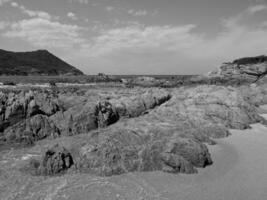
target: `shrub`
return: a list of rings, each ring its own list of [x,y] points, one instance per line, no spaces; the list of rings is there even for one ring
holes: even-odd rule
[[[52,87],[56,87],[56,82],[51,80],[50,82],[49,80],[49,86]]]
[[[5,81],[4,80],[3,85],[12,86],[16,86],[16,83],[15,83],[11,81]]]

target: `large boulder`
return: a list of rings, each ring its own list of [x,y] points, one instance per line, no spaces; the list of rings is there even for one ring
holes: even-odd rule
[[[190,162],[189,162],[181,156],[176,154],[170,153],[164,153],[160,156],[162,157],[162,161],[164,162],[164,167],[163,165],[162,171],[170,173],[183,173],[190,174],[197,173],[197,171]]]
[[[212,162],[210,154],[207,148],[204,144],[200,143],[197,142],[191,139],[183,138],[178,138],[180,137],[176,138],[172,138],[168,144],[167,145],[167,149],[164,151],[167,153],[179,155],[189,162],[194,166],[199,167],[204,167],[208,165],[212,164]]]
[[[78,158],[74,158],[76,161],[77,167],[82,171],[104,176],[119,174],[136,171],[150,171],[161,170],[176,173],[196,173],[197,171],[195,167],[204,167],[212,163],[209,153],[205,145],[193,140],[184,138],[176,137],[175,140],[162,134],[161,138],[148,137],[140,132],[133,131],[126,128],[116,129],[118,128],[113,128],[102,132],[90,139],[84,139],[84,144],[78,147],[80,153],[79,153]]]

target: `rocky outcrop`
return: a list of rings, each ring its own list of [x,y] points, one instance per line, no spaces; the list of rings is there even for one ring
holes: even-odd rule
[[[166,118],[174,120],[180,119],[189,122],[193,127],[206,129],[208,134],[213,129],[217,136],[219,137],[227,135],[227,128],[240,129],[249,128],[249,124],[261,122],[266,123],[264,119],[258,115],[256,107],[245,100],[240,92],[236,89],[231,87],[209,86],[201,86],[183,91],[176,91],[180,94],[175,94],[173,99],[156,110],[157,114],[161,119]]]
[[[267,61],[267,56],[262,55],[260,56],[252,57],[248,57],[237,59],[233,61],[233,64],[242,65],[250,65],[262,63],[266,63]]]
[[[27,101],[24,118],[11,126],[4,131],[4,137],[8,140],[32,142],[43,139],[59,137],[56,139],[71,155],[75,168],[83,172],[104,176],[137,171],[151,171],[160,170],[173,173],[196,173],[198,168],[202,168],[213,163],[206,144],[215,144],[214,138],[221,138],[230,135],[228,129],[248,129],[250,124],[260,122],[266,124],[265,120],[257,114],[257,108],[244,92],[245,89],[229,87],[204,85],[192,88],[166,89],[122,89],[115,92],[106,90],[101,93],[91,90],[81,93],[82,97],[79,97],[78,93],[68,98],[64,98],[72,95],[71,93],[62,95],[58,93],[59,97],[46,99],[34,94]],[[61,173],[61,170],[49,170],[43,174],[52,174]],[[264,89],[257,88],[256,92],[264,93]],[[46,168],[52,169],[51,164],[45,164]],[[58,167],[64,171],[69,168]],[[3,95],[3,99],[12,99]],[[71,137],[60,137],[58,136],[73,136]],[[72,98],[76,100],[72,104]],[[3,108],[4,117],[6,111]],[[42,115],[38,111],[43,111]],[[55,161],[62,163],[64,161]],[[40,165],[43,161],[39,161]]]
[[[30,143],[46,138],[50,137],[51,138],[55,138],[60,136],[60,132],[58,128],[55,125],[47,116],[43,115],[35,115],[35,116],[19,122],[16,124],[9,127],[4,131],[4,135],[5,139],[9,142],[19,142]]]
[[[3,131],[6,127],[11,126],[21,121],[40,114],[48,116],[52,115],[58,111],[61,110],[61,106],[56,96],[51,93],[44,92],[30,91],[28,92],[24,92],[16,93],[12,92],[8,93],[1,93],[0,96],[1,103],[0,120],[0,126],[2,127]]]
[[[250,57],[238,59],[230,63],[225,63],[222,65],[216,70],[209,73],[209,77],[214,77],[218,76],[219,77],[223,77],[227,78],[228,77],[239,78],[248,79],[256,81],[263,77],[267,74],[267,57],[265,56],[259,56],[255,57]]]
[[[152,171],[159,170],[168,171],[173,173],[177,173],[181,172],[186,173],[196,173],[197,171],[194,167],[204,167],[212,163],[211,159],[206,147],[192,140],[183,138],[176,138],[175,142],[168,140],[168,138],[163,135],[161,140],[152,140],[140,133],[125,129],[113,129],[111,130],[105,131],[96,136],[95,135],[89,139],[90,136],[83,136],[86,137],[84,144],[79,147],[79,156],[75,158],[77,168],[84,172],[87,172],[103,176],[107,176],[136,171]]]
[[[50,117],[50,118],[56,125],[60,131],[62,135],[69,136],[75,135],[83,133],[87,133],[92,130],[96,129],[97,127],[95,112],[95,104],[89,102],[84,105],[81,105],[75,106],[71,108],[66,111],[61,111]]]
[[[108,127],[106,126],[116,123],[119,119],[124,117],[127,118],[137,117],[144,114],[151,109],[162,104],[170,99],[170,93],[164,90],[152,89],[135,96],[133,95],[129,97],[125,96],[120,98],[109,98],[109,100],[101,100],[97,102],[93,102],[89,101],[83,104],[78,105],[70,108],[66,111],[58,112],[54,115],[50,117],[52,121],[56,124],[60,131],[64,135],[75,135],[88,132],[94,129]]]
[[[100,128],[104,128],[110,125],[115,123],[119,120],[119,116],[116,110],[112,105],[111,103],[107,101],[103,101],[98,103],[95,108],[95,113],[97,126]]]
[[[85,133],[84,135],[74,136],[69,139],[65,147],[71,153],[76,169],[85,172],[105,176],[136,171],[151,171],[160,170],[172,173],[196,173],[198,168],[202,168],[213,163],[205,143],[211,144],[215,144],[213,138],[221,138],[229,135],[228,128],[241,129],[249,128],[249,124],[258,122],[267,123],[264,119],[258,115],[256,106],[243,95],[242,90],[231,87],[213,86],[197,86],[199,87],[184,89],[175,89],[171,93],[166,90],[153,89],[134,95],[118,97],[110,95],[110,98],[104,98],[95,104],[90,101],[71,107],[66,111],[57,113],[49,118],[58,128],[61,135],[74,135]],[[65,137],[62,141],[66,141]]]
[[[73,166],[74,162],[72,156],[68,150],[67,150],[63,147],[57,144],[57,145],[54,146],[48,149],[45,153],[43,157],[39,167],[35,170],[38,170],[40,174],[45,175],[52,175],[59,174],[64,172]]]
[[[145,113],[145,112],[158,106],[169,100],[171,97],[170,93],[168,91],[161,89],[150,89],[143,93],[135,96],[128,97],[124,97],[117,99],[112,99],[108,101],[115,107],[115,108],[121,117],[129,117],[129,118],[133,117],[137,117]]]
[[[267,104],[267,84],[265,83],[261,83],[263,84],[252,84],[249,86],[242,86],[237,89],[239,90],[246,101],[252,103],[250,104],[254,105],[258,107],[261,105],[263,105]]]

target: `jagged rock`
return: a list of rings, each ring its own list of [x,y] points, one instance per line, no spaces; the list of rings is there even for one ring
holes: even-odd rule
[[[138,171],[150,171],[161,170],[173,173],[195,173],[199,167],[204,167],[213,163],[205,143],[215,144],[212,138],[221,138],[229,135],[229,128],[243,129],[248,128],[250,123],[264,122],[263,118],[258,115],[257,110],[253,103],[244,97],[240,89],[229,87],[209,86],[205,85],[192,88],[184,88],[168,90],[160,89],[142,89],[134,91],[117,91],[113,93],[106,91],[98,96],[90,98],[91,90],[86,94],[88,98],[79,99],[77,105],[67,104],[67,110],[61,110],[50,116],[38,115],[15,124],[14,131],[8,136],[20,139],[25,137],[19,137],[21,133],[37,140],[53,135],[45,134],[51,130],[58,130],[59,134],[68,136],[82,134],[78,136],[58,138],[57,141],[63,142],[62,146],[70,150],[72,158],[75,162],[75,167],[81,171],[103,176]],[[42,107],[34,96],[36,104]],[[63,144],[67,139],[69,144]]]
[[[7,94],[1,94],[1,102],[2,100],[0,119],[0,125],[3,131],[6,127],[11,126],[21,121],[36,115],[40,114],[49,116],[55,113],[61,109],[58,100],[57,102],[57,97],[50,94],[44,92],[30,91],[28,92],[21,92],[16,94],[12,92]]]
[[[31,117],[37,114],[43,114],[45,113],[40,110],[40,106],[37,104],[35,100],[31,100],[28,105],[27,117]]]
[[[120,116],[131,117],[137,117],[143,114],[150,109],[152,109],[162,104],[170,99],[171,97],[170,93],[168,91],[161,89],[151,89],[142,94],[135,96],[128,97],[124,97],[117,99],[112,99],[108,101],[115,107]]]
[[[80,105],[74,106],[70,108],[64,112],[58,112],[54,115],[50,117],[58,127],[60,131],[63,135],[75,135],[88,132],[97,128],[102,128],[107,126],[113,124],[118,121],[120,117],[137,117],[143,114],[148,110],[160,105],[170,99],[170,93],[164,90],[155,89],[144,92],[137,96],[123,97],[117,99],[113,98],[96,103],[89,101]]]
[[[47,116],[41,115],[35,115],[34,117],[21,121],[16,124],[12,126],[7,128],[4,132],[4,135],[7,141],[12,142],[24,142],[25,140],[30,141],[35,141],[43,139],[49,137],[54,138],[59,137],[60,133],[58,129],[55,125]]]
[[[97,124],[99,128],[103,128],[107,127],[107,126],[115,123],[119,120],[119,116],[116,110],[111,104],[111,103],[107,101],[103,101],[98,103],[95,108],[95,113]]]
[[[47,93],[43,92],[45,93],[38,93],[34,95],[34,99],[39,107],[40,111],[44,114],[48,116],[50,116],[54,114],[59,111],[64,110],[63,105],[59,102],[58,97],[59,96],[56,96],[51,93]]]
[[[218,69],[213,71],[208,74],[211,77],[217,77],[215,76],[224,77],[231,77],[238,78],[251,79],[255,81],[256,81],[263,77],[267,74],[267,61],[266,56],[256,56],[258,57],[253,57],[241,58],[229,63],[225,63],[218,68]]]
[[[257,113],[255,106],[246,101],[238,90],[231,87],[209,86],[199,86],[188,90],[182,91],[178,94],[174,94],[171,100],[162,106],[155,110],[157,117],[161,119],[165,118],[172,121],[177,121],[177,119],[186,122],[197,129],[203,129],[207,127],[206,133],[213,137],[220,137],[230,135],[226,128],[241,129],[249,128],[249,124],[266,121]]]
[[[89,102],[84,105],[81,105],[75,106],[64,112],[58,112],[54,115],[49,118],[56,124],[62,135],[71,136],[71,135],[75,135],[83,133],[87,133],[92,130],[97,129],[97,122],[95,114],[95,104]]]
[[[54,175],[62,173],[66,171],[70,168],[71,168],[74,163],[72,156],[68,150],[58,144],[48,149],[42,159],[41,164],[39,167],[40,173],[43,175]]]

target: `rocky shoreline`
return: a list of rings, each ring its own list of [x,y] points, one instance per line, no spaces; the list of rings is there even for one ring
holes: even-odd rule
[[[20,144],[27,146],[42,143],[38,158],[30,161],[23,166],[32,175],[54,175],[74,171],[103,176],[107,176],[139,171],[156,171],[160,170],[171,173],[196,173],[198,168],[202,168],[213,163],[206,144],[215,144],[214,139],[226,137],[230,134],[228,129],[245,129],[250,128],[250,124],[257,123],[267,124],[265,119],[259,115],[259,105],[267,104],[267,92],[264,84],[254,85],[248,86],[242,86],[238,88],[207,85],[189,88],[166,89],[148,88],[136,88],[132,89],[124,88],[114,90],[104,89],[91,89],[87,91],[72,93],[60,92],[54,93],[48,90],[1,93],[1,142],[7,144]]]

